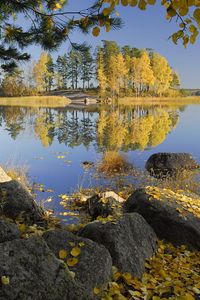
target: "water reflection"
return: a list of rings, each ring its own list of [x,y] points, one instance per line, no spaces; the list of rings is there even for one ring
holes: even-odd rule
[[[92,188],[92,187],[113,189],[117,186],[121,188],[129,186],[130,182],[136,186],[146,183],[146,179],[142,171],[146,159],[154,152],[164,151],[181,152],[190,152],[199,159],[199,150],[196,142],[200,139],[199,132],[195,130],[199,123],[200,106],[191,106],[185,111],[186,106],[165,106],[157,105],[151,106],[104,105],[79,109],[70,107],[62,108],[49,108],[0,106],[0,135],[2,144],[0,162],[1,166],[10,160],[13,165],[27,165],[31,182],[42,183],[46,190],[50,188],[54,191],[50,193],[37,191],[38,202],[45,203],[45,207],[53,210],[57,216],[63,212],[58,195],[75,192],[80,188]],[[102,153],[108,150],[115,151],[122,150],[130,162],[137,169],[134,178],[123,178],[119,176],[115,178],[101,176],[95,177],[95,169],[83,169],[82,161],[91,161],[95,163],[101,161]],[[46,201],[50,196],[54,200],[50,202]],[[71,222],[67,216],[65,222]]]
[[[103,106],[97,108],[91,112],[84,109],[80,110],[66,108],[66,109],[37,108],[15,107],[0,107],[0,126],[3,126],[13,140],[16,140],[19,134],[28,131],[30,136],[35,139],[39,139],[43,147],[47,147],[51,146],[54,140],[71,148],[82,145],[88,148],[90,144],[95,144],[96,151],[115,150],[121,150],[126,151],[138,149],[143,150],[150,147],[154,147],[162,143],[170,132],[176,127],[179,120],[179,109],[164,107],[146,107],[138,106],[134,107],[122,106]]]
[[[98,145],[106,149],[121,149],[125,151],[132,150],[136,149],[143,150],[149,147],[153,147],[158,145],[162,143],[173,128],[175,128],[178,122],[179,118],[178,112],[174,110],[159,108],[148,108],[136,107],[138,108],[126,109],[120,109],[120,108],[109,111],[102,110],[100,112],[97,129],[98,137]]]

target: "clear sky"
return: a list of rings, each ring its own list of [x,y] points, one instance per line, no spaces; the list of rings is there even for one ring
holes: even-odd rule
[[[122,29],[118,31],[112,31],[108,33],[103,29],[99,37],[95,38],[89,35],[84,35],[79,32],[75,32],[71,37],[72,41],[79,43],[85,41],[94,46],[99,45],[102,40],[115,40],[118,44],[122,46],[127,44],[134,47],[143,48],[152,48],[167,58],[171,66],[176,70],[177,70],[181,78],[182,87],[187,88],[200,88],[200,38],[198,38],[195,45],[189,45],[186,50],[182,44],[174,45],[168,38],[173,32],[177,30],[178,26],[174,21],[169,23],[165,18],[165,10],[159,5],[150,7],[149,5],[146,11],[141,11],[137,8],[127,7],[120,7],[119,12],[121,17],[125,23]],[[69,10],[77,10],[88,7],[88,4],[94,2],[91,0],[69,0]],[[37,59],[41,50],[39,47],[31,47],[30,51],[33,58]],[[64,43],[59,50],[59,54],[65,53],[69,47],[69,43]],[[56,57],[58,53],[53,53]]]

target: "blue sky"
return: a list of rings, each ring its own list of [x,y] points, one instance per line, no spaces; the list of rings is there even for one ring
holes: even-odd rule
[[[165,21],[165,10],[159,5],[151,7],[149,6],[146,11],[141,11],[137,8],[127,7],[120,7],[119,10],[120,16],[124,21],[125,23],[122,29],[118,31],[112,31],[107,33],[103,30],[97,39],[89,35],[84,35],[79,32],[75,32],[70,38],[75,42],[81,42],[85,41],[94,46],[99,45],[102,40],[114,40],[121,46],[128,44],[134,47],[143,48],[152,48],[167,58],[171,66],[180,73],[182,87],[187,88],[200,88],[200,61],[199,57],[200,51],[200,37],[197,41],[195,45],[189,45],[186,50],[181,44],[175,46],[168,38],[178,27],[178,23]],[[75,10],[82,8],[86,8],[88,4],[94,2],[91,0],[69,0],[69,5],[68,9]],[[39,47],[30,47],[29,49],[34,59],[37,59],[40,54],[41,50]],[[69,44],[65,43],[58,49],[60,55],[64,53],[68,50]],[[58,53],[53,53],[53,56],[57,56]]]

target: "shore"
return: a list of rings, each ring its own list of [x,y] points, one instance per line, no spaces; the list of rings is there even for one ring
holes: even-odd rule
[[[87,216],[81,223],[64,226],[59,221],[48,215],[46,211],[36,203],[34,197],[24,185],[10,177],[0,168],[0,204],[1,209],[0,230],[0,299],[13,300],[18,293],[22,299],[73,300],[91,300],[130,299],[144,300],[165,299],[194,300],[198,299],[200,292],[199,278],[200,240],[200,208],[199,195],[188,191],[176,190],[154,186],[146,186],[137,189],[124,198],[120,197],[115,193],[107,192],[100,193],[95,190],[77,206],[76,210],[81,208]],[[182,168],[196,170],[199,166],[189,153],[158,153],[149,158],[146,167],[152,176],[166,176],[166,169],[169,169],[168,175],[177,176]],[[69,199],[63,197],[63,201],[69,203]]]
[[[64,107],[70,104],[72,102],[67,97],[61,96],[28,96],[26,97],[0,97],[0,106],[15,106],[34,107],[55,107],[53,108],[60,107]]]

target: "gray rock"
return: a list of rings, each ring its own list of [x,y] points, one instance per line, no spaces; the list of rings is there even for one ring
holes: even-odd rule
[[[158,177],[164,177],[168,176],[179,175],[184,170],[193,170],[198,168],[198,166],[197,162],[193,159],[191,155],[187,153],[158,153],[151,155],[147,161],[145,167],[149,173],[153,176]]]
[[[71,257],[70,253],[72,248],[76,246],[80,248],[81,252],[77,259],[78,259],[78,263],[72,267],[68,267],[71,271],[75,272],[75,280],[83,285],[88,291],[92,296],[94,287],[100,287],[109,281],[112,271],[112,260],[110,255],[107,249],[102,245],[100,245],[88,239],[77,236],[65,230],[51,230],[44,233],[43,237],[51,250],[58,257],[60,249],[66,250],[68,254],[67,259]]]
[[[33,197],[27,189],[21,184],[15,180],[11,180],[11,181],[0,183],[0,206],[1,214],[5,215],[5,216],[15,220],[15,219],[19,218],[24,220],[24,222],[29,223],[38,223],[43,222],[43,218],[44,212],[41,207],[37,205]]]
[[[6,276],[9,280],[9,284],[6,285],[2,284],[0,291],[0,299],[11,300],[19,299],[20,300],[62,300],[60,299],[69,300],[86,300],[90,299],[81,286],[77,285],[71,276],[68,270],[60,260],[58,260],[50,250],[42,238],[38,237],[33,237],[26,240],[15,240],[3,243],[0,244],[0,276]]]
[[[152,256],[156,248],[156,242],[157,238],[153,230],[139,214],[134,213],[132,214],[126,214],[116,223],[107,223],[103,224],[99,222],[93,222],[87,225],[80,231],[79,235],[90,239],[104,245],[108,249],[113,260],[113,264],[122,272],[128,272],[135,276],[140,276],[145,270],[144,264],[146,259]]]
[[[196,217],[195,215],[184,210],[181,204],[173,200],[175,196],[172,195],[172,200],[170,200],[169,196],[165,197],[166,196],[160,195],[161,199],[157,200],[155,196],[149,195],[146,189],[138,189],[128,198],[124,205],[124,212],[136,212],[142,215],[154,230],[160,239],[164,239],[176,245],[180,245],[182,244],[187,245],[191,248],[200,250],[200,218]],[[199,199],[194,199],[194,201],[199,201]]]
[[[102,198],[98,195],[95,195],[93,196],[87,200],[86,204],[87,210],[89,214],[93,219],[93,220],[97,218],[99,216],[106,217],[109,215],[118,216],[120,215],[122,211],[120,202],[119,202],[112,197]]]
[[[0,218],[0,243],[11,240],[20,238],[20,233],[16,224],[10,222],[2,218]]]

